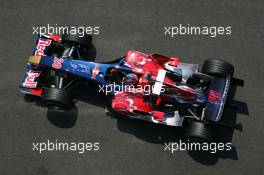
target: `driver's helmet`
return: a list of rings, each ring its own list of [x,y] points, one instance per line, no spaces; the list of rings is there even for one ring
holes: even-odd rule
[[[136,85],[138,82],[138,76],[137,75],[133,73],[131,73],[127,74],[124,78],[124,83],[127,85]]]

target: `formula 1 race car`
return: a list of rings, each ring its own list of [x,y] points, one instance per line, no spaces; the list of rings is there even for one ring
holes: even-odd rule
[[[70,108],[74,102],[74,98],[70,91],[79,83],[85,81],[91,81],[96,83],[100,89],[99,92],[104,92],[111,98],[110,111],[119,115],[171,126],[184,126],[186,130],[185,134],[186,138],[203,141],[212,141],[214,136],[212,126],[220,120],[226,101],[234,70],[232,65],[222,60],[217,59],[213,59],[205,61],[201,72],[198,71],[198,64],[181,63],[178,57],[169,57],[157,54],[146,54],[132,50],[127,52],[126,55],[114,61],[101,63],[93,62],[95,61],[87,56],[87,52],[92,45],[92,36],[88,35],[81,37],[77,35],[64,35],[60,36],[52,35],[42,35],[38,37],[36,45],[33,51],[33,55],[29,57],[25,75],[23,81],[20,86],[20,90],[24,93],[42,97],[42,101],[49,107],[55,107],[63,109]]]

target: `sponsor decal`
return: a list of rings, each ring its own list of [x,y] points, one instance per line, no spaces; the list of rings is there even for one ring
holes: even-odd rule
[[[38,44],[37,44],[35,53],[33,54],[36,56],[40,56],[44,55],[44,52],[45,48],[51,44],[52,40],[48,39],[39,38]]]
[[[62,65],[62,64],[64,61],[64,59],[63,58],[59,58],[55,57],[52,64],[52,67],[56,69],[61,69]]]
[[[92,71],[92,79],[95,79],[97,74],[99,73],[99,66],[97,64]]]
[[[29,71],[26,78],[25,77],[25,82],[23,84],[24,87],[31,88],[36,88],[37,84],[37,82],[35,82],[35,78],[39,77],[40,73],[41,72],[37,71],[29,70]]]
[[[220,95],[217,91],[213,90],[211,90],[208,97],[208,100],[210,103],[217,104],[220,102]]]

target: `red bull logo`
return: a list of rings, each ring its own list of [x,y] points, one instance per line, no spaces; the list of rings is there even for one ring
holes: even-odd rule
[[[38,44],[37,44],[35,53],[33,54],[36,56],[40,56],[44,55],[44,52],[45,48],[51,44],[52,40],[48,39],[39,38]]]
[[[217,91],[213,90],[211,90],[208,97],[208,101],[211,103],[217,104],[218,102],[219,104],[220,99],[221,101],[219,93]]]
[[[36,88],[37,84],[37,82],[35,82],[35,78],[39,77],[40,74],[41,73],[36,71],[30,70],[29,71],[26,78],[25,77],[25,82],[23,84],[24,87],[31,88]]]
[[[99,73],[99,66],[97,64],[92,71],[92,79],[95,79],[97,74]]]

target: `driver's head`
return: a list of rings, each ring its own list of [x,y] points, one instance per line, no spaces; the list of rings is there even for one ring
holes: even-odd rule
[[[124,83],[127,85],[136,85],[138,82],[138,76],[137,75],[133,73],[131,73],[127,74],[124,78]]]

